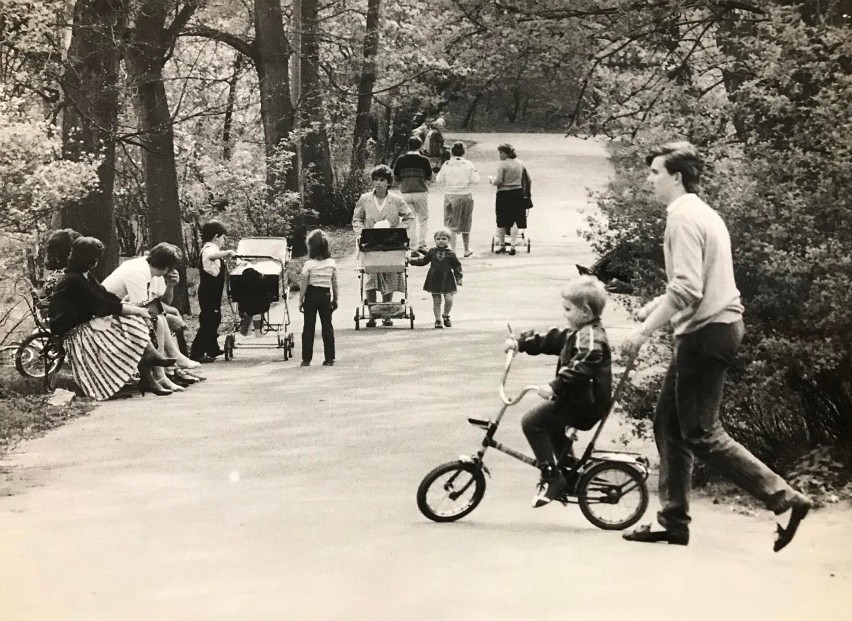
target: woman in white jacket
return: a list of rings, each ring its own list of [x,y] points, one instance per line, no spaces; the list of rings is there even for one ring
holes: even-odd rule
[[[463,142],[454,142],[451,151],[452,157],[442,166],[437,178],[437,182],[445,184],[444,205],[444,225],[451,233],[451,246],[455,251],[457,238],[457,234],[461,234],[464,247],[464,257],[470,257],[473,253],[470,249],[470,244],[469,240],[472,221],[472,213],[474,205],[470,188],[481,180],[473,163],[464,158],[465,148]]]

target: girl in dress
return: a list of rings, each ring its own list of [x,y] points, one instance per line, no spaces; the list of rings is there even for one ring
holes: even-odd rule
[[[423,288],[433,296],[433,310],[435,318],[435,328],[451,327],[450,313],[453,305],[453,298],[458,286],[462,286],[462,266],[454,251],[449,248],[450,240],[450,234],[448,230],[441,228],[434,233],[435,246],[419,257],[412,257],[409,262],[413,265],[421,266],[431,264]],[[443,314],[442,311],[442,297],[443,299]]]

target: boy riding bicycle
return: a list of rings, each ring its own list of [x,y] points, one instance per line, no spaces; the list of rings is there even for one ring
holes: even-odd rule
[[[522,429],[534,453],[541,471],[539,491],[533,501],[533,507],[541,507],[550,502],[563,491],[567,483],[560,469],[571,452],[570,442],[565,435],[566,426],[588,431],[600,420],[606,411],[611,399],[611,353],[606,333],[599,320],[606,303],[606,292],[601,282],[594,277],[584,276],[570,282],[562,292],[562,303],[568,328],[562,330],[554,328],[543,334],[526,331],[518,339],[508,338],[503,345],[506,352],[513,350],[531,355],[546,354],[559,356],[555,380],[539,388],[539,394],[546,402],[525,413],[522,422]]]

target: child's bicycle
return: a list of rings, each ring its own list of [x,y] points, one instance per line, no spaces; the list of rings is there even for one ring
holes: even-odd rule
[[[648,477],[648,460],[640,454],[627,452],[595,449],[595,443],[621,392],[634,365],[634,360],[630,359],[614,392],[610,405],[581,457],[575,460],[572,455],[564,455],[558,464],[567,483],[564,493],[555,499],[563,504],[578,504],[584,516],[596,527],[606,530],[618,530],[628,528],[640,520],[647,509],[649,497],[646,481]],[[420,510],[427,518],[437,522],[451,522],[466,516],[478,506],[484,495],[486,482],[484,473],[491,475],[482,460],[487,448],[492,447],[526,464],[539,468],[536,460],[494,440],[498,427],[508,407],[516,405],[527,394],[538,390],[538,386],[527,386],[514,398],[509,398],[505,391],[505,383],[516,352],[510,350],[506,357],[505,367],[499,390],[503,404],[495,420],[468,419],[469,423],[486,431],[480,450],[474,455],[440,465],[427,474],[420,484],[417,493],[417,503]],[[569,448],[576,437],[573,429],[568,428]]]

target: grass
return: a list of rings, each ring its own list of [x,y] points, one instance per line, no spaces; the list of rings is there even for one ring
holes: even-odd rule
[[[48,403],[49,395],[44,394],[42,380],[21,377],[13,367],[0,367],[0,456],[15,447],[20,441],[39,436],[76,418],[87,415],[94,407],[92,402],[87,400],[76,400],[63,405],[52,405]],[[74,391],[73,381],[68,373],[60,372],[56,382],[58,388]]]

